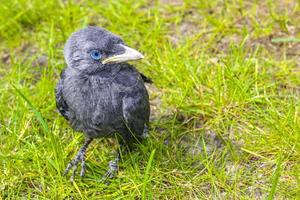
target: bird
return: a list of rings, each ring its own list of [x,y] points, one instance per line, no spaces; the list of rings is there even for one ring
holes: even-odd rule
[[[72,173],[70,178],[72,182],[74,180],[78,166],[81,162],[80,176],[83,177],[86,171],[86,165],[85,161],[86,153],[88,147],[94,139],[102,137],[116,137],[121,148],[118,148],[116,158],[109,162],[108,169],[104,176],[106,178],[111,178],[115,177],[118,171],[121,152],[124,148],[142,140],[147,137],[149,130],[149,122],[150,110],[149,95],[144,83],[152,83],[152,80],[140,72],[132,65],[127,61],[136,61],[144,58],[143,54],[127,45],[120,36],[116,35],[105,29],[97,26],[88,26],[71,34],[66,43],[63,50],[66,66],[62,71],[55,90],[56,106],[59,112],[69,123],[72,128],[76,131],[82,132],[85,137],[84,143],[73,159],[68,164],[64,172],[66,176],[72,168]]]

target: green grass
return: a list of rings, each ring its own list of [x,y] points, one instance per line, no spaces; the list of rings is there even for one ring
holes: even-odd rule
[[[96,1],[90,0],[68,1],[50,0],[42,1],[9,0],[0,2],[0,192],[0,199],[199,199],[300,199],[300,56],[300,2],[295,0],[263,1],[238,0],[160,1]],[[118,176],[109,186],[100,182],[109,162],[113,157],[112,151],[117,148],[113,139],[98,139],[89,147],[87,157],[87,172],[84,179],[77,178],[73,184],[62,173],[70,159],[76,154],[84,139],[83,134],[74,132],[55,109],[54,88],[61,71],[65,67],[62,51],[64,43],[72,32],[89,24],[101,26],[120,35],[129,45],[142,51],[146,56],[144,60],[135,64],[138,69],[153,79],[156,87],[149,87],[152,104],[151,136],[133,152],[124,156]]]

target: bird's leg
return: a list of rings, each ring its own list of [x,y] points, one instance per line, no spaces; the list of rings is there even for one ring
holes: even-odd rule
[[[143,132],[142,137],[143,139],[147,138],[149,135],[149,130],[147,124],[146,125],[145,123]]]
[[[110,161],[109,164],[108,169],[104,176],[103,175],[103,180],[107,180],[108,178],[111,179],[115,177],[119,169],[119,163],[121,155],[120,149],[117,150],[117,155],[115,159]],[[121,145],[120,148],[122,147]]]
[[[86,167],[85,162],[85,156],[87,148],[92,141],[94,139],[90,138],[86,138],[86,139],[83,145],[78,152],[74,159],[70,161],[64,173],[65,176],[70,170],[73,166],[73,171],[70,180],[73,181],[76,173],[77,167],[80,161],[81,161],[81,171],[80,176],[82,177],[84,176]]]

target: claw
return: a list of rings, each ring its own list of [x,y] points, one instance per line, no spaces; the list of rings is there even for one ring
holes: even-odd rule
[[[86,150],[88,146],[92,140],[92,139],[87,138],[83,146],[79,151],[75,157],[74,159],[69,162],[65,171],[63,174],[64,176],[68,174],[71,169],[73,168],[71,177],[70,178],[71,182],[73,182],[75,177],[79,162],[81,161],[81,169],[80,176],[83,177],[85,173],[86,168],[85,163],[85,158]]]
[[[74,164],[73,163],[73,159],[72,161],[68,163],[67,167],[64,172],[63,175],[64,176],[66,176],[67,175],[69,171],[72,167]]]
[[[79,163],[80,160],[82,164],[83,163],[85,162],[85,153],[80,151],[79,151],[75,158],[69,163],[63,175],[64,175],[64,176],[68,174],[71,169],[73,168],[71,177],[71,181],[75,181],[74,180],[76,173]],[[84,174],[85,168],[85,167],[83,164],[81,167],[81,174]]]
[[[103,181],[107,183],[105,184],[109,184],[110,183],[106,181],[109,179],[113,179],[116,175],[119,169],[119,164],[118,166],[119,160],[119,155],[120,157],[119,152],[115,160],[110,161],[109,163],[109,167],[106,173],[103,175],[102,180]]]

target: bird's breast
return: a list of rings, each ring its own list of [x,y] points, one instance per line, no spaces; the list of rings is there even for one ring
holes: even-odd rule
[[[70,119],[71,125],[77,130],[82,131],[90,135],[103,136],[111,133],[124,122],[122,106],[124,96],[133,95],[144,95],[145,93],[143,82],[138,74],[134,70],[126,69],[110,77],[92,76],[86,78],[78,77],[70,77],[65,79],[64,84],[64,98],[69,106],[72,117]]]
[[[114,85],[109,82],[106,82],[102,80],[94,80],[77,81],[73,80],[64,87],[64,97],[68,104],[73,117],[70,121],[74,128],[81,131],[87,132],[87,129],[94,129],[98,132],[109,132],[113,129],[114,125],[118,123],[121,119],[121,102],[122,97],[119,95],[123,94],[116,89]]]

